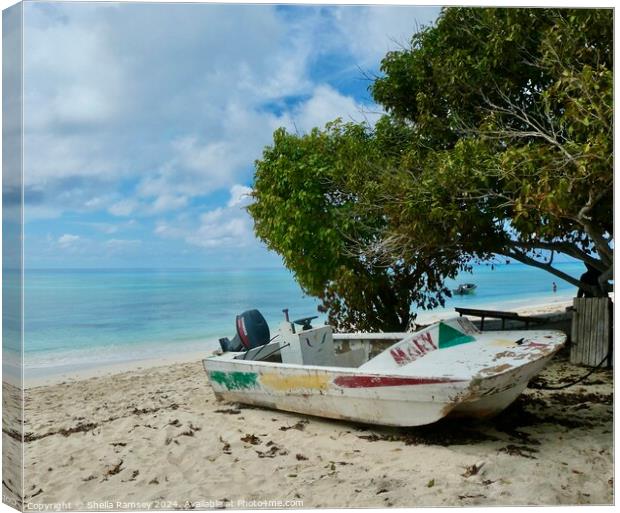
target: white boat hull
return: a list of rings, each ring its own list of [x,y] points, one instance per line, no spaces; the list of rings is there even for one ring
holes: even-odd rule
[[[378,386],[383,378],[384,384],[387,377],[376,376],[377,386],[355,386],[359,379],[366,378],[351,372],[322,369],[307,369],[275,368],[268,365],[248,365],[239,371],[239,366],[214,365],[205,361],[205,368],[217,397],[226,400],[323,417],[368,423],[398,426],[428,424],[436,421],[445,416],[455,405],[454,401],[465,390],[466,382]],[[224,383],[219,372],[223,372],[243,382],[242,388],[236,388],[238,384],[227,379]],[[246,387],[247,375],[256,375],[256,381]]]
[[[566,336],[560,332],[498,332],[494,335],[479,335],[480,341],[467,345],[472,356],[469,360],[463,346],[445,349],[426,354],[416,362],[397,368],[367,371],[362,368],[332,367],[286,364],[238,359],[239,354],[227,353],[205,359],[203,363],[216,396],[224,400],[317,416],[373,424],[397,426],[415,426],[433,423],[449,415],[487,417],[499,413],[519,396],[532,378],[544,367],[564,342]],[[530,336],[525,345],[515,346],[515,339]],[[353,336],[347,336],[349,346]],[[487,363],[479,364],[483,356]]]

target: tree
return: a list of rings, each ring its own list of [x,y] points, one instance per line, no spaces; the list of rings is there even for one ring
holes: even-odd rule
[[[384,258],[405,257],[420,250],[416,241],[435,230],[444,235],[436,239],[437,250],[450,246],[482,259],[497,253],[546,270],[559,277],[601,296],[609,290],[613,274],[613,192],[612,11],[606,10],[502,9],[449,8],[443,11],[437,25],[415,35],[410,48],[388,54],[381,64],[384,75],[373,84],[373,97],[387,109],[390,119],[411,128],[411,142],[397,173],[385,173],[383,189],[393,191],[388,200],[389,222],[382,234]],[[602,272],[598,288],[582,283],[552,265],[555,253],[563,253],[587,263]]]
[[[380,165],[382,169],[399,155],[387,141],[378,141],[366,126],[336,121],[321,131],[317,129],[306,135],[298,136],[279,129],[274,134],[274,145],[264,149],[262,159],[256,162],[254,201],[249,210],[255,221],[255,231],[268,247],[278,252],[305,292],[322,299],[321,309],[328,312],[330,322],[337,328],[353,328],[363,330],[406,331],[416,318],[411,311],[412,302],[426,309],[443,303],[447,290],[443,285],[444,276],[455,276],[459,269],[458,258],[452,257],[444,261],[441,257],[424,256],[424,265],[419,265],[421,255],[406,262],[397,260],[384,264],[371,256],[351,251],[353,241],[371,244],[386,222],[381,210],[360,207],[377,182],[374,170]]]
[[[597,295],[605,295],[613,282],[612,43],[612,10],[446,8],[435,25],[414,35],[409,48],[387,54],[380,67],[384,75],[373,83],[372,94],[387,112],[374,127],[336,122],[302,136],[279,131],[256,165],[255,204],[250,207],[259,237],[280,254],[306,292],[323,299],[323,305],[342,327],[353,325],[361,329],[394,329],[409,324],[411,303],[425,308],[441,304],[448,293],[443,281],[474,263],[501,255],[540,268]],[[599,287],[585,284],[553,265],[557,252],[580,260],[600,271]]]

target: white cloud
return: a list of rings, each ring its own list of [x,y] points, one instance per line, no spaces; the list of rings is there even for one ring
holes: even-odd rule
[[[178,209],[186,206],[188,202],[187,196],[182,196],[170,194],[163,194],[158,196],[154,203],[153,203],[151,212],[155,213],[159,213]]]
[[[120,226],[108,223],[87,223],[91,228],[96,229],[96,230],[106,234],[113,234],[118,232]]]
[[[135,248],[141,245],[142,241],[137,239],[110,239],[105,242],[107,248],[113,251],[123,251],[128,249]]]
[[[182,228],[174,226],[173,222],[163,221],[158,221],[156,225],[154,232],[157,236],[168,239],[183,239],[188,232]]]
[[[128,216],[135,212],[139,205],[138,202],[132,199],[127,199],[116,202],[107,209],[113,215],[121,217],[124,216]]]
[[[328,86],[323,85],[315,88],[312,95],[308,100],[297,107],[291,115],[291,121],[297,129],[303,132],[308,132],[314,127],[323,127],[327,122],[332,121],[338,117],[342,118],[345,122],[351,121],[362,122],[366,121],[373,125],[380,115],[374,111],[370,111],[370,106],[366,106],[356,102],[352,97],[343,95],[334,89]]]
[[[193,199],[250,181],[254,163],[278,126],[305,132],[336,118],[375,121],[374,106],[364,105],[327,84],[328,77],[315,73],[325,55],[353,56],[346,73],[361,74],[355,66],[375,65],[388,47],[394,48],[393,38],[409,41],[417,17],[433,17],[439,9],[379,6],[367,7],[310,7],[282,9],[275,5],[49,3],[25,5],[25,185],[44,192],[42,200],[28,210],[27,216],[58,216],[60,212],[106,210],[115,216],[158,215],[186,208]]]
[[[297,94],[306,82],[305,48],[295,49],[289,29],[279,19],[276,6],[236,6],[164,4],[118,5],[77,4],[26,5],[25,87],[26,176],[28,184],[48,186],[62,178],[105,176],[111,189],[118,179],[136,177],[145,182],[157,181],[163,164],[170,161],[183,172],[203,174],[209,169],[207,188],[228,186],[227,173],[236,172],[241,157],[228,165],[227,159],[236,155],[242,143],[217,135],[227,131],[229,113],[225,112],[228,104],[239,104],[241,110],[251,110],[264,100],[282,94]],[[173,133],[162,141],[162,133]],[[294,70],[284,64],[294,62]]]
[[[178,216],[175,221],[158,221],[154,233],[162,238],[175,239],[181,239],[193,246],[205,248],[226,248],[247,246],[256,243],[253,233],[253,222],[249,214],[244,207],[248,204],[247,195],[252,190],[248,187],[236,184],[230,189],[230,199],[227,207],[221,207],[210,210],[201,214],[196,222],[186,216]]]
[[[251,195],[253,191],[252,188],[243,185],[235,184],[230,190],[230,198],[227,204],[228,207],[243,207],[248,205],[251,203],[252,199]]]
[[[62,248],[66,248],[73,245],[74,244],[81,239],[80,238],[80,237],[76,235],[68,234],[63,234],[65,235],[60,236],[57,241],[58,245]]]
[[[397,50],[408,47],[413,34],[423,27],[430,25],[437,17],[440,11],[440,7],[430,6],[413,6],[385,5],[381,6],[365,6],[361,7],[347,6],[339,6],[334,9],[335,25],[338,29],[334,44],[341,42],[353,55],[356,60],[356,64],[365,68],[376,66],[388,51]]]
[[[252,224],[248,214],[244,211],[220,208],[203,214],[200,218],[200,224],[197,230],[186,237],[186,242],[192,245],[207,248],[212,248],[216,247],[220,248],[241,246],[245,246],[253,240],[252,228]]]

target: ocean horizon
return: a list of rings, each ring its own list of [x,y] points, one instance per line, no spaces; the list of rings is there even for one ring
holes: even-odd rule
[[[235,316],[246,310],[256,308],[263,313],[273,334],[283,318],[282,309],[288,308],[292,319],[314,315],[320,316],[317,322],[325,322],[326,316],[317,312],[318,300],[304,294],[290,272],[284,268],[227,269],[26,269],[24,277],[24,373],[29,377],[144,360],[163,359],[184,353],[207,353],[219,347],[217,340],[223,336],[233,337],[235,330]],[[449,297],[444,308],[418,312],[421,319],[431,313],[444,313],[457,307],[511,309],[547,303],[572,297],[578,292],[575,287],[539,269],[512,262],[508,264],[475,265],[472,273],[464,273],[446,283],[451,289],[464,282],[475,282],[478,287],[474,295]],[[556,266],[578,278],[584,269],[580,262],[568,262]],[[552,284],[555,280],[557,291],[553,293]]]

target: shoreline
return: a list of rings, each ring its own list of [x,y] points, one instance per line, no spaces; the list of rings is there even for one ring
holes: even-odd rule
[[[87,369],[73,369],[60,372],[49,372],[44,375],[30,378],[26,377],[24,383],[24,388],[29,389],[53,385],[70,383],[97,378],[108,377],[129,372],[138,371],[143,371],[180,364],[185,364],[200,361],[214,351],[208,350],[198,352],[198,351],[185,352],[156,358],[147,358],[97,366],[93,366]]]
[[[501,311],[513,311],[521,315],[540,315],[554,313],[563,313],[567,307],[572,305],[573,296],[569,295],[560,295],[550,301],[528,303],[524,300],[517,300],[498,303],[476,303],[462,307],[465,308],[485,309]],[[459,316],[453,309],[438,309],[434,311],[419,311],[417,320],[423,323],[435,322],[448,317]]]
[[[177,364],[198,362],[213,352],[213,348],[205,347],[204,351],[195,350],[152,358],[136,359],[124,362],[106,363],[101,365],[91,364],[86,369],[69,366],[69,368],[60,366],[47,368],[36,376],[27,376],[33,371],[26,369],[25,373],[24,388],[28,389],[62,383],[79,381],[99,377],[103,377],[133,371],[138,371]],[[537,303],[519,308],[513,308],[507,303],[500,304],[497,308],[511,310],[523,315],[541,315],[559,313],[563,313],[566,307],[572,305],[572,298],[564,296],[558,296],[557,300],[551,302]],[[420,323],[431,323],[450,317],[459,316],[452,310],[445,310],[426,312],[420,312],[417,319]],[[485,308],[484,304],[478,304],[476,308]],[[209,342],[205,342],[205,346],[209,345]]]

